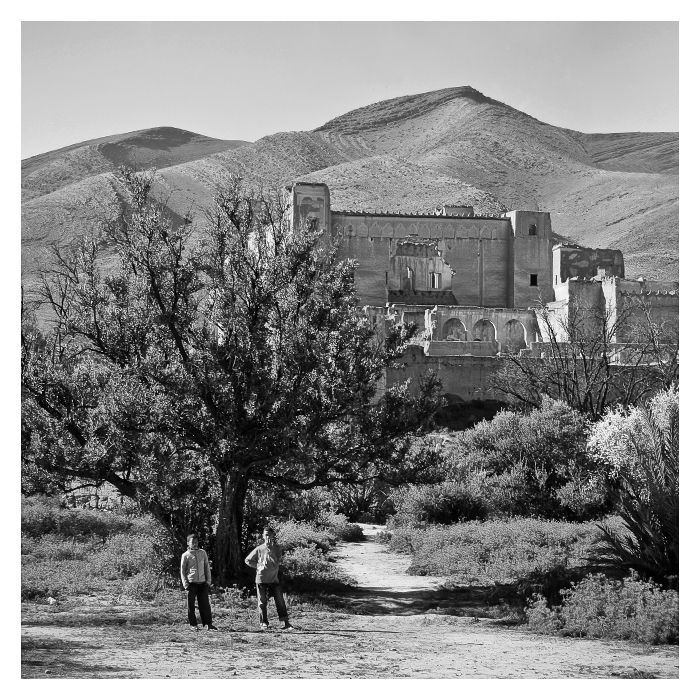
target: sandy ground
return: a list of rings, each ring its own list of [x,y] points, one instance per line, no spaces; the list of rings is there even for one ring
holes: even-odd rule
[[[342,612],[301,602],[290,596],[290,610],[296,631],[284,634],[273,622],[270,632],[258,632],[253,601],[243,610],[214,609],[218,632],[193,632],[184,624],[153,622],[146,611],[139,616],[127,606],[104,606],[101,613],[97,602],[70,611],[46,613],[47,606],[23,606],[22,677],[125,678],[203,677],[220,678],[668,678],[678,678],[678,647],[658,646],[544,636],[484,618],[438,614],[458,603],[438,588],[441,579],[405,575],[409,558],[392,554],[374,540],[378,526],[365,526],[367,542],[342,544],[337,553],[337,562],[359,582],[356,593],[342,600]]]

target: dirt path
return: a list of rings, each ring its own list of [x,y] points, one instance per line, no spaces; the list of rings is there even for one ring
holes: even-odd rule
[[[521,627],[509,627],[467,614],[461,601],[439,590],[440,579],[405,575],[409,558],[390,553],[375,540],[377,526],[364,526],[368,541],[341,545],[336,562],[359,582],[353,595],[338,600],[339,610],[301,602],[291,595],[290,608],[296,632],[258,632],[253,600],[244,608],[213,607],[219,631],[192,633],[176,614],[160,619],[157,610],[144,608],[138,613],[128,606],[78,607],[68,611],[47,611],[48,606],[23,606],[23,677],[134,678],[194,677],[227,678],[678,678],[678,648],[535,635]],[[439,615],[450,607],[461,607],[460,615]]]

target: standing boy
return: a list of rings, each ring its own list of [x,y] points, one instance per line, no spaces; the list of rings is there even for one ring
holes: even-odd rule
[[[249,567],[256,569],[256,588],[258,604],[259,619],[261,631],[269,628],[267,613],[267,606],[269,594],[273,595],[279,619],[283,624],[283,630],[290,630],[294,629],[289,622],[288,615],[278,575],[282,552],[276,541],[276,534],[270,526],[264,528],[263,535],[264,543],[256,548],[246,557],[245,562]]]
[[[211,582],[211,573],[207,553],[203,550],[198,548],[198,537],[192,534],[187,537],[188,550],[183,553],[181,560],[181,577],[183,586],[188,593],[188,618],[190,625],[194,631],[198,629],[195,611],[195,598],[197,602],[203,627],[213,631],[217,629],[212,623],[212,615],[208,595]]]

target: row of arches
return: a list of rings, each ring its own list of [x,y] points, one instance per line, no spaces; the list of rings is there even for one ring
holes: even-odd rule
[[[444,324],[442,330],[442,339],[448,341],[470,341],[493,342],[500,341],[503,346],[513,352],[526,347],[525,334],[525,328],[521,322],[514,319],[507,322],[504,327],[503,337],[497,339],[496,327],[489,319],[481,319],[476,322],[471,330],[471,337],[467,329],[459,318],[450,318]]]

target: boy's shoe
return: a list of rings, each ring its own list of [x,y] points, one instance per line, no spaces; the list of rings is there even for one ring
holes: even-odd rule
[[[209,631],[217,631],[218,629],[215,625],[211,624],[206,626]]]
[[[196,625],[192,625],[191,624],[190,629],[194,631],[198,631],[199,629],[200,628]]]
[[[261,631],[263,631],[268,630],[269,626],[269,624],[267,623],[261,623],[260,626]]]
[[[296,628],[293,626],[287,621],[288,622],[285,622],[282,628],[282,631],[292,631]]]

